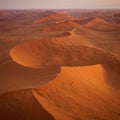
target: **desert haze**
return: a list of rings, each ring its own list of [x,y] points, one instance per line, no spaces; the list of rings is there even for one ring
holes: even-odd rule
[[[0,120],[120,120],[120,10],[81,10],[73,10],[69,9],[63,10],[57,10],[1,10],[0,13]]]

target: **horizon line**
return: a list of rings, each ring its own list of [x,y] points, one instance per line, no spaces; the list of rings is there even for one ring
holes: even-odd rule
[[[3,8],[5,9],[1,8],[0,9],[1,10],[118,10],[119,9],[120,11],[120,8]]]

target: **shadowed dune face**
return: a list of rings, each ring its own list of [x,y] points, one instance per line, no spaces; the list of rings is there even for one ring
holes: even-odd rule
[[[120,64],[106,64],[102,65],[102,66],[104,70],[104,77],[106,81],[106,83],[107,83],[113,87],[117,90],[120,90]]]
[[[10,92],[3,94],[0,95],[0,119],[3,120],[56,120],[50,115],[51,114],[47,112],[39,103],[34,97],[31,90],[29,89],[25,89],[27,90],[18,90]]]
[[[68,38],[70,37],[64,37],[62,38],[46,39],[39,41],[25,42],[27,43],[20,44],[11,49],[10,54],[10,55],[15,62],[22,65],[32,68],[37,68],[53,66],[84,66],[97,64],[112,63],[116,63],[118,62],[116,58],[110,54],[106,53],[95,48],[91,48],[86,46],[82,46],[79,40],[72,40]]]
[[[5,92],[21,89],[23,89],[37,87],[39,86],[47,83],[57,76],[57,75],[60,71],[60,68],[58,67],[51,67],[43,69],[33,69],[22,66],[14,62],[11,62],[0,66],[0,82],[1,80],[0,87],[0,94]]]

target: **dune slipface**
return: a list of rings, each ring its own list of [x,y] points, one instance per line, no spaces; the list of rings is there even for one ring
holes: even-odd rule
[[[23,90],[18,90],[10,92],[8,92],[4,94],[0,95],[0,119],[3,120],[55,120],[39,103],[34,97],[32,93],[31,89],[25,89]]]

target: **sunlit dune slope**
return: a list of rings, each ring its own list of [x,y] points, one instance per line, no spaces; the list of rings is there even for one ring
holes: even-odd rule
[[[36,98],[46,110],[54,116],[56,120],[120,120],[120,106],[119,108],[120,100],[120,93],[112,86],[108,83],[110,77],[106,77],[107,72],[102,65],[98,64],[98,65],[79,67],[62,67],[61,70],[60,74],[52,81],[45,85],[33,90],[33,94]],[[118,68],[112,67],[114,68],[108,76],[112,73],[115,78],[116,74],[116,70],[115,72],[114,70],[119,68],[119,72],[120,70],[119,66]],[[120,75],[116,77],[120,78]],[[113,78],[115,82],[117,80]]]
[[[108,22],[100,18],[97,17],[93,19],[84,25],[85,26],[95,30],[107,31],[111,31],[118,30],[120,29],[120,26],[119,26],[115,24],[108,23]]]
[[[69,38],[70,37],[59,37],[61,38],[46,39],[38,41],[33,41],[20,44],[12,48],[10,52],[10,55],[14,61],[22,65],[33,68],[38,68],[52,66],[67,66],[73,66],[77,65],[81,66],[92,65],[100,63],[102,64],[105,63],[114,63],[118,62],[118,61],[115,56],[100,50],[92,47],[81,45],[81,41],[78,39],[74,40]]]
[[[34,97],[31,90],[30,89],[26,90],[28,89],[24,90],[21,90],[10,92],[3,94],[0,95],[0,119],[3,120],[55,120],[39,103]]]

